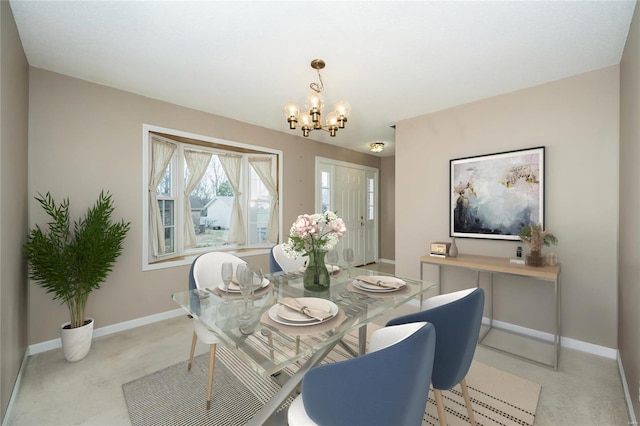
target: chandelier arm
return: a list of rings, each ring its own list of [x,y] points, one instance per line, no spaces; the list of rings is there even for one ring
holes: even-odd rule
[[[311,89],[318,93],[320,93],[323,91],[324,87],[322,78],[319,69],[317,69],[318,78],[320,83],[321,84],[315,83],[311,83],[310,86]]]

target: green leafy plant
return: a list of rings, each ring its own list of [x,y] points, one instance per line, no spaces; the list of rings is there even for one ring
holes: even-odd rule
[[[559,242],[557,238],[547,230],[543,230],[541,224],[534,225],[532,224],[523,227],[519,236],[521,240],[529,246],[531,251],[540,251],[543,245],[546,246],[555,245]]]
[[[87,210],[86,214],[70,226],[69,199],[65,198],[58,206],[49,192],[35,197],[51,219],[45,230],[37,226],[30,230],[25,246],[27,259],[29,266],[29,277],[34,280],[49,293],[53,293],[53,299],[58,300],[67,305],[70,315],[70,329],[85,325],[85,309],[89,294],[100,287],[112,270],[113,265],[122,252],[124,239],[130,227],[130,222],[112,222],[111,217],[114,210],[111,194],[101,191],[95,205]]]

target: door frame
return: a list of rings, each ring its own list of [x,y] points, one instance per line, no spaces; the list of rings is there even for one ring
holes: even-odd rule
[[[335,197],[333,181],[334,181],[336,172],[335,170],[336,166],[352,168],[363,171],[365,176],[363,192],[367,197],[368,192],[366,187],[367,177],[373,174],[374,184],[374,216],[372,244],[374,248],[374,255],[372,261],[377,263],[379,256],[379,169],[374,167],[323,157],[316,156],[315,165],[315,180],[314,184],[315,192],[315,211],[322,213],[321,172],[328,170],[330,174],[330,186],[329,184],[330,200],[329,206],[332,210],[335,207],[333,201]],[[367,203],[365,198],[365,212],[363,212],[366,216]],[[365,241],[365,245],[371,242]],[[365,259],[365,263],[368,263],[368,259]]]

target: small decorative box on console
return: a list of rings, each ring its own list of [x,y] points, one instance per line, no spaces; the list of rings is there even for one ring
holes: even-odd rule
[[[432,242],[430,245],[430,254],[434,256],[438,256],[445,257],[449,254],[450,246],[451,248],[451,243],[447,242]]]

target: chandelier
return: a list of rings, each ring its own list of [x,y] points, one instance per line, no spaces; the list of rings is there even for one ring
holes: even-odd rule
[[[305,100],[305,107],[306,111],[301,112],[299,106],[293,102],[287,103],[284,108],[285,112],[285,116],[289,124],[289,129],[296,129],[298,123],[300,123],[302,132],[304,137],[308,137],[312,130],[323,130],[328,132],[330,136],[335,137],[338,130],[344,128],[349,116],[351,112],[351,106],[345,101],[341,101],[335,104],[333,111],[327,114],[324,126],[322,124],[322,110],[324,106],[324,102],[321,93],[324,88],[320,70],[325,67],[325,62],[320,59],[315,59],[311,61],[311,67],[317,71],[318,75],[319,83],[311,83],[310,87],[312,90],[307,96]]]

